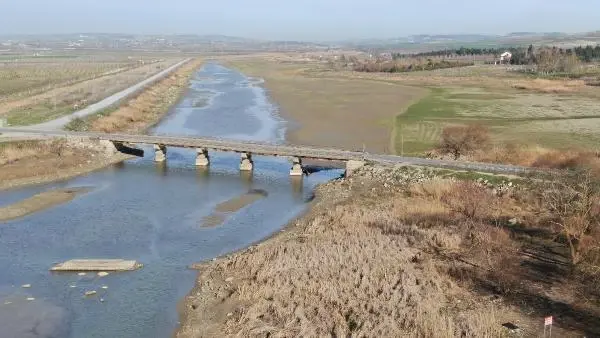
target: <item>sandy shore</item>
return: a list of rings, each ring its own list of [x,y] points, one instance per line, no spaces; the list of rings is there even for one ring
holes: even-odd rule
[[[38,212],[63,203],[69,202],[79,195],[84,194],[93,189],[88,187],[78,187],[76,188],[60,189],[43,192],[11,205],[0,208],[0,221],[7,221],[23,217],[33,213]]]

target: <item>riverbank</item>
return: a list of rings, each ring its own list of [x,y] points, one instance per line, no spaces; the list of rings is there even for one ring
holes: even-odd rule
[[[282,55],[270,59],[266,57],[246,56],[225,58],[223,62],[247,75],[265,79],[264,87],[278,108],[278,113],[289,123],[286,132],[286,141],[295,144],[337,148],[391,154],[395,153],[393,138],[397,116],[402,113],[413,103],[427,95],[427,89],[369,80],[339,78],[311,71],[305,63],[291,61]]]
[[[29,198],[14,204],[4,207],[0,207],[0,222],[7,221],[23,217],[33,213],[47,209],[53,206],[65,203],[71,201],[77,196],[86,193],[92,188],[80,187],[76,188],[60,189],[43,192],[35,195]]]
[[[74,140],[61,141],[53,140],[8,142],[0,143],[0,190],[5,189],[45,183],[66,179],[85,174],[128,159],[129,155],[118,153],[110,143],[100,143],[92,141]],[[194,73],[202,64],[202,60],[196,59],[186,64],[164,79],[156,83],[140,94],[117,107],[83,119],[76,119],[68,127],[72,130],[88,130],[92,131],[141,133],[155,125],[183,95],[189,87],[189,82]]]
[[[460,336],[487,337],[508,336],[510,329],[530,337],[541,334],[543,317],[550,314],[560,319],[553,329],[557,335],[567,337],[598,334],[596,325],[600,312],[593,302],[580,302],[577,295],[586,290],[587,297],[593,297],[582,278],[568,273],[562,257],[566,247],[553,241],[552,236],[511,228],[511,222],[523,222],[523,229],[535,229],[538,212],[522,199],[525,191],[511,184],[502,196],[494,196],[499,188],[439,177],[434,171],[424,169],[367,167],[350,178],[333,181],[318,187],[313,206],[307,214],[270,239],[240,252],[198,265],[199,275],[196,286],[181,305],[181,326],[176,334],[177,338],[227,336],[383,336],[450,337]],[[474,214],[457,212],[471,200],[477,206]],[[547,276],[549,269],[558,271],[550,281]]]

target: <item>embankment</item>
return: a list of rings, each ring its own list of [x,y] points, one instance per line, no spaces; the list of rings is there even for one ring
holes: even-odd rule
[[[551,282],[554,295],[546,295],[536,279],[540,277],[534,267],[538,256],[524,257],[520,251],[539,251],[531,245],[531,238],[520,238],[518,234],[503,226],[509,218],[524,219],[531,217],[520,200],[509,197],[520,192],[512,183],[501,197],[498,188],[439,177],[433,170],[404,168],[382,168],[368,166],[350,178],[331,182],[317,188],[313,209],[282,232],[260,244],[222,258],[197,265],[200,271],[196,286],[181,304],[181,326],[176,334],[177,338],[217,337],[365,336],[388,337],[502,337],[510,335],[504,323],[512,323],[527,336],[538,336],[549,305],[575,296],[574,283],[567,275]],[[553,313],[565,322],[553,328],[557,336],[575,336],[583,331],[595,332],[594,323],[598,318],[598,309],[581,303],[571,302],[562,309],[555,307]],[[475,214],[455,212],[465,205],[475,205]],[[577,317],[577,313],[591,314],[586,317]]]

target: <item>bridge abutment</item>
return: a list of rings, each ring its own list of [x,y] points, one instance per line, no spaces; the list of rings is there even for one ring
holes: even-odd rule
[[[253,169],[253,165],[252,154],[250,153],[241,153],[241,157],[240,168],[241,171],[252,171]]]
[[[154,160],[156,162],[162,162],[166,161],[166,158],[167,150],[166,146],[158,144],[154,144],[155,155]]]
[[[365,161],[353,160],[348,160],[346,163],[346,167],[345,176],[348,177],[352,175],[352,173],[366,165]]]
[[[303,175],[302,160],[300,157],[293,157],[293,162],[292,167],[290,170],[290,175],[293,176],[301,176]]]
[[[209,165],[210,164],[210,160],[208,152],[208,149],[204,148],[197,148],[196,165],[196,166],[200,166],[204,167]]]

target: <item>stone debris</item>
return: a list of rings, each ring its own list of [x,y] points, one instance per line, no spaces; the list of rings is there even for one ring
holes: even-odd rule
[[[229,282],[228,283],[233,281],[235,279],[233,277],[229,277],[225,279],[225,282]]]

